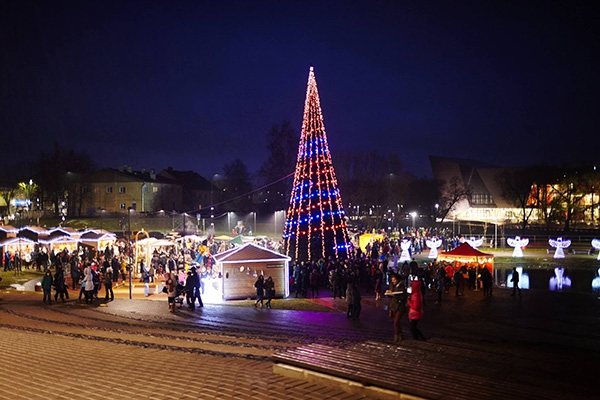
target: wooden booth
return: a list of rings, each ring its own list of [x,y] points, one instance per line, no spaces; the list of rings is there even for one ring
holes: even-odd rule
[[[257,296],[254,285],[259,275],[272,277],[275,285],[275,296],[280,298],[289,296],[289,273],[288,266],[291,258],[276,252],[251,243],[247,243],[241,246],[230,249],[213,256],[216,263],[215,268],[221,277],[221,299],[227,300],[253,298]]]

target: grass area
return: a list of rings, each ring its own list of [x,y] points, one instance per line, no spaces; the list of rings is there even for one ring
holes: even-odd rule
[[[288,298],[286,299],[274,298],[271,303],[273,309],[300,311],[329,312],[335,312],[337,311],[320,304],[318,302],[311,299],[299,298]],[[231,301],[232,300],[222,303],[223,305],[252,308],[254,307],[255,300],[239,300]]]
[[[4,289],[8,288],[12,284],[21,284],[35,278],[42,277],[44,273],[41,271],[30,270],[24,269],[19,275],[15,275],[15,271],[0,271],[0,277],[2,277],[2,281],[0,283],[0,289]]]

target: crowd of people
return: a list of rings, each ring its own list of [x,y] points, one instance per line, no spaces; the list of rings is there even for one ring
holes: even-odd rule
[[[412,336],[418,340],[426,340],[418,328],[418,322],[422,318],[425,295],[429,289],[436,294],[436,304],[442,303],[444,295],[451,295],[452,288],[455,296],[462,296],[466,290],[482,290],[484,296],[490,296],[492,292],[492,275],[488,268],[477,265],[461,265],[456,268],[454,263],[431,261],[419,263],[414,257],[422,252],[425,240],[430,234],[440,234],[444,239],[444,248],[450,250],[460,244],[459,238],[449,235],[448,231],[421,230],[408,236],[411,240],[411,261],[397,262],[400,252],[400,240],[387,237],[370,242],[363,252],[358,246],[346,259],[340,260],[332,258],[309,262],[290,262],[290,293],[295,297],[315,298],[319,296],[319,289],[328,288],[333,298],[345,299],[348,306],[347,317],[352,318],[359,318],[361,293],[373,294],[376,302],[385,297],[389,298],[389,316],[393,319],[394,333],[394,342],[403,340],[401,322],[404,315],[408,316]]]

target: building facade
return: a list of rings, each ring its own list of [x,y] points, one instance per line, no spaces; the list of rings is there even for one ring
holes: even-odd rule
[[[130,209],[139,212],[155,212],[163,210],[181,210],[182,204],[182,185],[174,180],[156,174],[154,170],[147,170],[135,171],[130,167],[125,166],[117,169],[107,168],[96,171],[83,179],[82,186],[82,210],[85,215],[94,215],[101,211],[112,212],[126,212]]]

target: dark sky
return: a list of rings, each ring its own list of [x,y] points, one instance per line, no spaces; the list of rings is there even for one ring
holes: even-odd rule
[[[600,119],[599,16],[591,1],[223,1],[14,1],[0,3],[0,100],[1,164],[33,159],[42,151],[49,151],[54,140],[71,149],[88,152],[99,167],[167,168],[194,170],[206,176],[221,172],[224,164],[239,156],[253,172],[266,158],[266,132],[287,118],[300,134],[309,65],[314,65],[329,144],[335,166],[337,152],[359,150],[398,151],[408,170],[420,176],[431,176],[428,155],[472,158],[504,166],[597,159]]]

